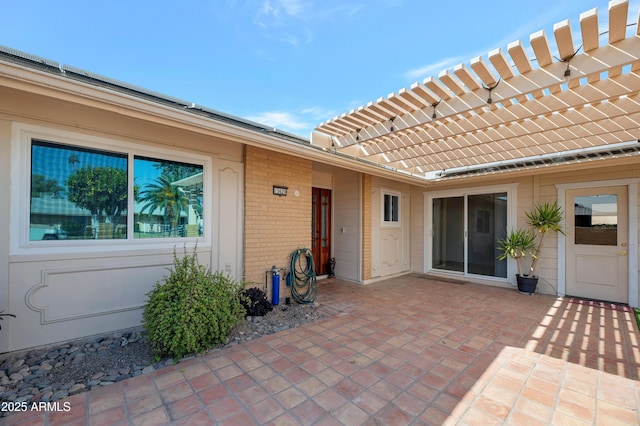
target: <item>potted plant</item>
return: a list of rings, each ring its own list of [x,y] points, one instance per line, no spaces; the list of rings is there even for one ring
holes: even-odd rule
[[[564,234],[561,224],[564,217],[564,213],[557,203],[546,203],[535,204],[531,211],[525,212],[530,229],[522,230],[523,229],[512,230],[504,239],[499,240],[500,260],[510,257],[516,260],[518,272],[516,276],[519,292],[533,294],[537,288],[538,278],[534,273],[538,262],[545,238],[549,232],[558,232]],[[525,257],[531,257],[531,263],[527,274],[523,274],[522,263]]]

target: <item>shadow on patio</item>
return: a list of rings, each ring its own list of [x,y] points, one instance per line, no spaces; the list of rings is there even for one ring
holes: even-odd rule
[[[376,383],[378,387],[388,387],[386,410],[399,410],[394,416],[418,417],[426,423],[457,422],[487,424],[495,423],[546,424],[563,422],[592,424],[614,420],[618,424],[639,424],[638,408],[640,357],[639,337],[631,307],[544,295],[524,296],[514,290],[470,284],[459,284],[411,275],[364,287],[338,282],[323,284],[320,300],[329,310],[341,311],[322,324],[326,329],[322,336],[342,344],[343,358],[366,371],[384,379]],[[377,396],[385,393],[378,388]]]

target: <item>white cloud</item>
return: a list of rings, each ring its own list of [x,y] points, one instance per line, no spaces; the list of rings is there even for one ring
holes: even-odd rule
[[[254,23],[264,31],[263,36],[274,39],[296,46],[303,40],[308,43],[313,41],[317,31],[337,16],[343,16],[352,17],[360,12],[365,7],[361,5],[329,5],[311,0],[261,0],[260,4],[254,8]]]
[[[293,112],[281,111],[266,111],[244,117],[254,122],[306,137],[308,137],[312,130],[321,122],[336,116],[336,112],[318,107],[308,107]]]
[[[304,12],[305,6],[301,0],[264,0],[259,10],[259,15],[267,18],[271,24],[275,24],[280,23],[288,18],[298,18],[304,15],[303,10]]]
[[[288,33],[284,33],[281,39],[294,46],[296,46],[299,44],[299,40],[297,36],[293,34]]]
[[[289,15],[294,16],[298,16],[302,13],[304,9],[304,5],[302,1],[298,0],[275,0],[285,12]]]
[[[256,49],[254,52],[256,56],[270,62],[275,62],[277,61],[277,57],[271,54],[263,49]]]
[[[431,76],[436,77],[443,70],[451,68],[456,65],[460,64],[463,60],[462,57],[449,57],[451,58],[446,58],[435,63],[426,65],[422,67],[406,71],[403,75],[405,78],[411,81],[421,81],[426,78]]]
[[[272,127],[284,130],[299,130],[309,128],[311,125],[300,117],[288,112],[280,111],[268,111],[256,114],[252,116],[247,116],[246,118],[252,121]]]
[[[302,110],[301,111],[302,114],[309,116],[310,119],[314,120],[314,123],[321,120],[326,120],[331,118],[339,114],[334,110],[330,110],[318,107],[309,107]]]

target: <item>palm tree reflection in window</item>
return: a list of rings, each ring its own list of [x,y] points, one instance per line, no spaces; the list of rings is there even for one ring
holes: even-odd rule
[[[186,163],[139,156],[134,157],[134,196],[135,204],[134,209],[135,215],[134,232],[135,238],[190,237],[198,237],[202,235],[202,213],[203,165]]]
[[[177,235],[178,223],[181,212],[188,210],[189,197],[181,187],[172,185],[173,181],[170,176],[163,174],[156,178],[155,182],[146,184],[139,194],[139,201],[143,204],[140,213],[162,213],[165,224],[169,225],[168,235]]]

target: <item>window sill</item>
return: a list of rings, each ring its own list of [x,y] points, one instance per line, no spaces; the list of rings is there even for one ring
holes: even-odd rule
[[[196,246],[199,253],[212,252],[211,243],[200,240],[190,239],[188,240],[173,240],[160,243],[122,244],[122,241],[112,245],[99,244],[92,247],[73,245],[75,246],[65,246],[61,244],[51,247],[26,247],[15,250],[9,257],[9,261],[14,263],[27,262],[88,259],[101,258],[115,258],[156,255],[171,253],[175,250],[179,254],[185,249],[191,252]]]

